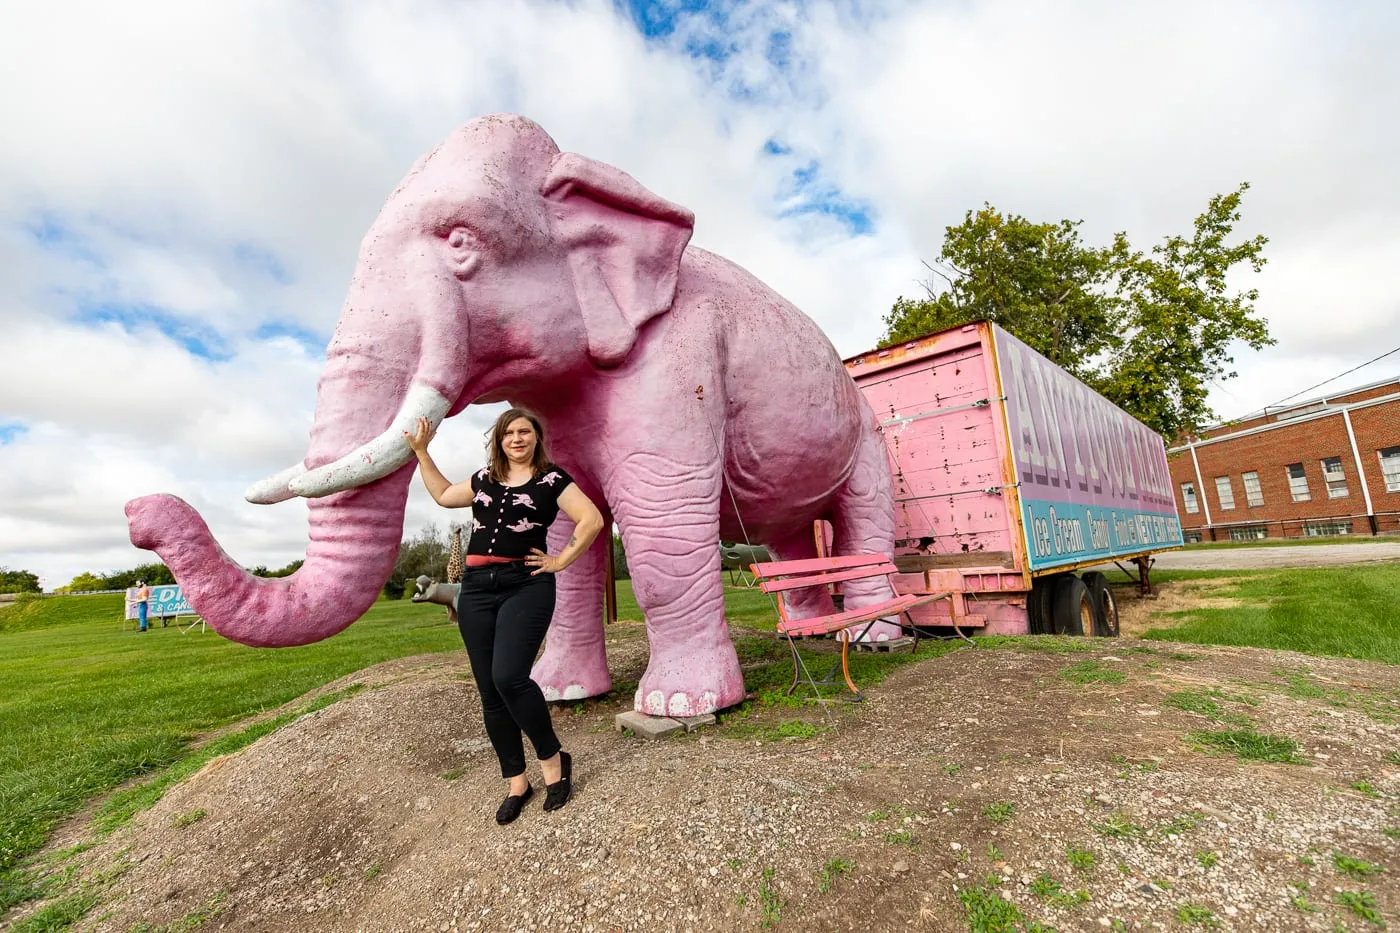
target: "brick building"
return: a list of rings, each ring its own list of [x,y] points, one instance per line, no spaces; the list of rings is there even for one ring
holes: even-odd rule
[[[1400,380],[1399,376],[1336,395],[1260,412],[1230,424],[1213,427],[1169,450],[1168,458],[1184,535],[1187,541],[1251,539],[1346,534],[1369,534],[1400,531]]]

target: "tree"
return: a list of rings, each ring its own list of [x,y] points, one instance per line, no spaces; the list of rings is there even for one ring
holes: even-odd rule
[[[29,571],[23,570],[10,570],[0,565],[0,593],[41,593],[42,589],[37,575]]]
[[[1213,197],[1188,236],[1171,236],[1147,253],[1134,250],[1121,232],[1105,247],[1087,246],[1079,237],[1080,220],[1043,224],[1000,212],[988,204],[948,230],[924,299],[898,298],[884,321],[887,331],[882,347],[982,318],[997,323],[1169,439],[1200,428],[1216,417],[1206,402],[1209,385],[1233,378],[1231,347],[1237,341],[1256,350],[1273,343],[1265,319],[1256,312],[1257,289],[1232,292],[1226,283],[1231,271],[1245,263],[1257,273],[1264,264],[1264,235],[1231,243],[1247,183],[1233,192]]]
[[[170,570],[162,562],[153,562],[136,566],[129,570],[116,572],[102,576],[103,589],[127,589],[136,585],[137,581],[141,581],[150,586],[165,585],[172,585],[176,582]]]
[[[449,545],[440,534],[435,524],[427,523],[415,538],[403,540],[393,569],[384,589],[385,596],[391,599],[400,599],[418,576],[424,575],[439,581],[445,580]]]
[[[73,578],[69,585],[64,589],[70,592],[84,592],[107,589],[105,581],[100,577],[88,572],[83,572]]]
[[[252,568],[248,568],[248,572],[252,575],[267,578],[282,578],[290,575],[303,565],[305,559],[295,559],[285,566],[276,570],[270,570],[264,565],[258,565]]]

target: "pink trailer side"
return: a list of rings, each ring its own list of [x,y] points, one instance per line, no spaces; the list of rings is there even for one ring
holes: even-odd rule
[[[902,593],[952,592],[956,596],[915,610],[915,621],[925,625],[955,625],[991,634],[1022,634],[1032,631],[1117,634],[1117,609],[1102,573],[1074,574],[1080,568],[1116,559],[1134,559],[1181,543],[1161,438],[994,324],[978,322],[845,360],[849,371],[873,408],[888,452],[896,505],[896,589]]]

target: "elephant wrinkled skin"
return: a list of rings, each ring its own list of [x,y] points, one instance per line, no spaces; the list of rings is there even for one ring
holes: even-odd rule
[[[305,461],[251,488],[253,502],[310,496],[310,541],[305,564],[287,579],[253,578],[223,553],[196,512],[173,496],[150,496],[127,504],[133,544],[157,551],[174,572],[194,608],[222,635],[250,645],[293,646],[327,637],[353,623],[372,603],[395,563],[412,458],[397,432],[422,415],[436,423],[473,403],[506,401],[534,409],[544,421],[552,455],[622,531],[637,600],[645,613],[651,654],[635,700],[637,710],[656,715],[697,715],[737,703],[745,696],[739,664],[725,624],[719,539],[763,542],[781,560],[814,556],[813,520],[833,522],[836,553],[891,553],[893,542],[891,479],[873,415],[827,338],[810,319],[743,269],[690,243],[694,217],[611,166],[560,150],[539,126],[517,115],[474,119],[419,162],[395,190],[365,238],[319,386],[315,420]],[[558,580],[558,607],[534,676],[551,699],[573,699],[609,691],[601,608],[606,534]],[[885,580],[848,587],[845,604],[852,609],[892,598]],[[819,587],[789,601],[798,618],[833,611],[828,596]],[[562,514],[549,535],[555,553],[572,531]],[[887,637],[898,629],[881,622],[870,636]]]

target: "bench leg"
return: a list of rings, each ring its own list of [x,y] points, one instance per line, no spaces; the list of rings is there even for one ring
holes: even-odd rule
[[[913,645],[911,648],[911,655],[917,652],[920,635],[918,627],[913,619],[911,614],[906,610],[903,614],[908,621],[913,633]]]
[[[799,683],[801,667],[801,662],[796,645],[795,639],[788,637],[788,641],[792,652],[793,660],[793,681],[787,692],[788,697],[793,694]]]
[[[852,680],[849,669],[849,655],[850,639],[843,639],[841,650],[841,663],[843,675],[846,683],[848,687],[855,696],[856,699],[863,699],[863,696]]]

